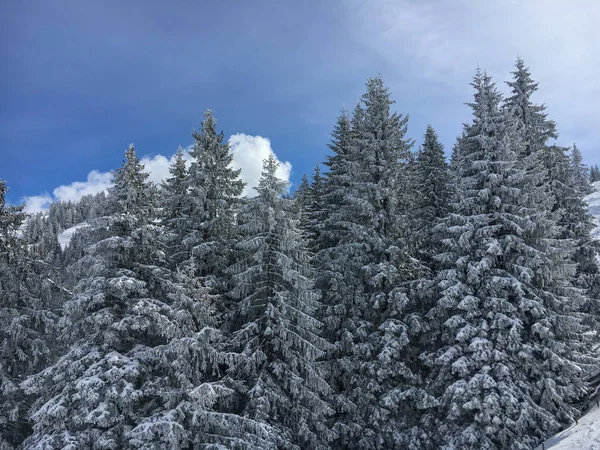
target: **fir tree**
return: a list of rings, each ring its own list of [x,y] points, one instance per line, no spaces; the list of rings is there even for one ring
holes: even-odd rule
[[[537,189],[528,189],[526,194],[536,206],[530,216],[537,222],[536,232],[526,237],[530,245],[541,250],[548,256],[555,254],[554,268],[561,276],[552,276],[541,274],[533,279],[538,289],[559,292],[566,278],[574,282],[576,286],[583,289],[577,295],[566,292],[565,295],[584,303],[584,321],[589,324],[597,323],[591,311],[598,311],[598,291],[599,287],[598,272],[595,256],[597,252],[596,246],[591,240],[590,232],[593,227],[592,219],[582,198],[587,193],[592,192],[587,180],[587,172],[578,149],[574,148],[573,161],[571,166],[565,149],[554,145],[549,147],[547,140],[557,137],[556,124],[547,118],[544,105],[533,105],[531,97],[537,90],[538,85],[532,81],[529,71],[519,58],[513,81],[508,83],[512,90],[512,95],[504,104],[516,118],[524,140],[526,152],[520,152],[519,157],[521,165],[526,169],[529,183],[535,185]],[[575,280],[560,269],[567,268],[566,272],[571,273],[575,270]]]
[[[334,399],[336,410],[334,422],[339,435],[334,448],[402,448],[410,440],[416,424],[413,408],[423,406],[425,398],[416,387],[418,378],[409,342],[420,327],[420,320],[412,314],[410,301],[406,296],[406,285],[417,273],[418,266],[409,256],[407,243],[401,239],[411,201],[411,187],[409,183],[410,141],[405,138],[407,118],[391,112],[392,100],[380,77],[367,81],[367,90],[350,121],[343,114],[334,131],[333,148],[336,154],[329,160],[331,169],[326,182],[327,198],[337,202],[335,209],[329,209],[322,233],[330,246],[320,251],[318,257],[318,286],[322,290],[326,311],[328,336],[336,347],[331,356],[330,382],[337,393]]]
[[[435,351],[425,353],[422,358],[431,366],[427,384],[440,405],[436,415],[427,415],[423,422],[441,448],[531,448],[574,418],[577,412],[569,403],[586,391],[581,380],[584,345],[578,336],[585,329],[577,315],[580,299],[569,283],[570,268],[567,252],[550,239],[535,240],[530,236],[549,227],[546,216],[540,215],[531,192],[537,185],[519,159],[526,144],[512,114],[500,110],[500,96],[489,76],[478,71],[473,83],[475,94],[473,123],[467,126],[458,144],[460,157],[456,165],[458,184],[452,212],[436,229],[443,239],[445,251],[437,257],[444,266],[436,280],[440,298],[428,315]]]
[[[175,160],[169,169],[170,175],[162,184],[162,193],[164,206],[162,215],[165,230],[166,250],[170,264],[170,269],[175,270],[181,264],[188,259],[188,254],[184,242],[186,231],[186,226],[191,218],[187,215],[189,198],[188,185],[188,172],[184,158],[183,151],[180,146],[175,156]]]
[[[352,133],[351,128],[351,121],[345,108],[338,118],[332,133],[332,140],[328,145],[329,149],[333,152],[333,155],[328,155],[324,163],[329,169],[324,178],[322,185],[323,210],[321,220],[323,226],[316,246],[317,250],[323,250],[334,247],[339,239],[339,235],[338,230],[324,226],[324,223],[334,212],[338,211],[344,199],[348,192],[350,177],[348,163],[348,155],[350,151],[350,145]]]
[[[217,292],[223,292],[224,272],[232,260],[236,232],[235,218],[241,204],[244,185],[240,178],[240,170],[231,169],[232,155],[223,134],[216,131],[216,121],[211,111],[207,109],[200,132],[193,132],[195,142],[190,154],[191,160],[186,183],[188,191],[187,202],[181,213],[186,218],[184,244],[190,255],[189,266],[197,269],[196,275],[207,279],[208,285],[217,289]]]
[[[296,201],[300,215],[300,227],[305,233],[309,250],[313,251],[317,250],[320,244],[320,235],[322,228],[325,215],[325,203],[323,198],[324,192],[324,180],[321,174],[318,164],[314,169],[310,184],[306,175],[303,175],[301,182],[294,194],[294,200]]]
[[[311,204],[310,206],[311,200],[310,190],[311,186],[305,173],[302,177],[300,183],[294,192],[293,196],[300,219],[300,225],[301,229],[308,233],[308,226]]]
[[[282,197],[287,183],[275,176],[277,163],[272,154],[264,163],[262,176],[257,189],[259,196],[251,201],[241,214],[243,238],[239,245],[245,257],[231,267],[234,288],[229,295],[236,301],[235,324],[232,339],[233,348],[247,358],[248,364],[231,377],[244,380],[247,387],[246,401],[242,413],[244,417],[273,426],[282,438],[281,448],[326,448],[330,433],[325,426],[329,408],[323,397],[329,390],[315,362],[326,348],[326,342],[319,335],[320,324],[314,315],[318,307],[318,297],[313,290],[308,257],[294,210],[293,201]]]
[[[45,282],[34,270],[34,261],[21,239],[17,235],[26,217],[23,211],[23,206],[6,206],[5,199],[7,188],[5,182],[0,179],[0,369],[0,449],[5,450],[17,447],[30,432],[30,427],[26,415],[32,398],[25,396],[19,385],[27,376],[43,368],[53,356],[52,332],[58,319],[53,310],[56,305],[52,304],[52,285]],[[43,292],[43,285],[51,292]]]
[[[558,136],[555,123],[547,118],[546,109],[545,105],[537,105],[531,102],[531,96],[538,90],[538,84],[531,79],[531,75],[523,60],[518,58],[516,64],[516,69],[513,73],[513,80],[506,83],[511,89],[511,94],[505,101],[505,105],[518,120],[524,130],[524,144],[520,150],[518,156],[529,155],[538,151],[545,146],[549,139],[556,139]]]
[[[449,211],[450,195],[450,178],[448,165],[445,159],[443,148],[438,139],[436,132],[432,127],[428,126],[425,135],[423,144],[417,155],[416,166],[417,194],[419,195],[415,212],[416,220],[416,227],[415,234],[418,244],[420,258],[430,266],[432,262],[431,257],[438,253],[439,247],[435,241],[433,228],[438,220],[445,217]]]
[[[598,166],[596,165],[590,167],[590,171],[589,178],[591,183],[596,183],[594,182],[600,181],[600,170]]]
[[[592,190],[590,183],[589,175],[587,166],[583,162],[583,157],[578,147],[574,144],[572,145],[570,158],[572,167],[573,181],[579,195],[584,196],[590,194]]]
[[[219,367],[230,358],[212,347],[212,298],[187,272],[180,271],[175,279],[164,263],[164,253],[156,243],[161,231],[156,221],[156,191],[137,159],[134,149],[129,147],[124,165],[114,173],[114,185],[108,192],[108,215],[98,219],[88,230],[97,239],[71,270],[78,272],[80,280],[73,296],[65,305],[62,339],[68,343],[69,349],[57,362],[23,383],[26,391],[40,398],[32,411],[33,433],[26,441],[25,448],[167,448],[171,449],[208,448],[212,445],[228,445],[241,448],[263,448],[267,431],[231,414],[224,414],[216,410],[222,399],[234,393],[219,381]]]
[[[593,223],[582,197],[591,192],[586,168],[582,162],[582,156],[575,145],[572,151],[570,168],[568,156],[562,148],[556,146],[548,147],[547,140],[557,137],[556,124],[547,118],[544,105],[534,105],[530,97],[537,91],[538,84],[532,81],[530,73],[522,60],[518,58],[513,81],[508,82],[513,94],[506,100],[505,105],[517,120],[525,144],[518,156],[527,172],[529,183],[535,184],[538,188],[534,190],[529,190],[528,195],[536,195],[532,200],[536,205],[535,215],[539,218],[536,233],[530,237],[531,245],[539,248],[544,245],[544,240],[553,240],[553,245],[558,248],[576,248],[572,254],[576,268],[577,285],[582,288],[587,296],[585,309],[590,313],[598,309],[597,299],[600,287],[597,265],[595,261],[597,249],[591,238],[590,233],[593,228]],[[542,289],[547,283],[544,276],[534,280]],[[587,314],[587,321],[596,322],[591,315]],[[544,228],[538,225],[543,222],[547,224]],[[559,268],[561,263],[557,262]]]
[[[326,191],[325,184],[325,179],[321,174],[320,165],[316,165],[313,171],[310,188],[310,205],[308,213],[308,221],[307,225],[309,248],[314,254],[320,249],[321,235],[326,215],[327,207],[324,196]]]

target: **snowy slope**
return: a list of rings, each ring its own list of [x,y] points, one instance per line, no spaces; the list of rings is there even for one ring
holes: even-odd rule
[[[72,227],[68,228],[61,232],[58,236],[58,241],[61,248],[63,251],[68,246],[73,236],[77,229],[90,226],[87,223],[83,222]]]
[[[594,239],[600,239],[600,181],[592,183],[595,192],[585,197],[586,202],[588,203],[590,212],[595,218],[596,225],[597,227],[593,233]]]
[[[545,441],[544,446],[540,445],[534,450],[541,450],[545,447],[545,450],[600,450],[600,408],[595,408],[580,419],[578,423]]]

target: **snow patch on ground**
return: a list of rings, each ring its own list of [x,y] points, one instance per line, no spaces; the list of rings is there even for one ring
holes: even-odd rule
[[[58,236],[58,241],[61,248],[63,251],[68,246],[73,236],[78,229],[90,226],[85,222],[76,225],[72,227],[68,228],[61,232]]]
[[[535,450],[566,450],[600,450],[600,408],[595,408],[578,420],[578,424],[576,424],[545,441],[544,446],[540,445]]]
[[[596,229],[592,232],[593,238],[600,240],[600,181],[592,183],[593,189],[594,187],[594,192],[585,197],[584,200],[588,203],[589,207],[589,211],[594,217],[596,225]]]

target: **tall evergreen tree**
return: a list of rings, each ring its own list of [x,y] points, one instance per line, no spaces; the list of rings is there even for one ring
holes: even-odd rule
[[[511,95],[505,99],[505,105],[518,120],[524,130],[524,144],[520,150],[518,156],[527,155],[537,152],[544,147],[549,139],[554,139],[558,137],[555,122],[547,118],[546,109],[545,104],[537,105],[532,102],[531,97],[538,89],[538,84],[532,80],[530,72],[521,58],[517,58],[516,68],[513,74],[513,80],[506,83],[511,88]]]
[[[323,233],[331,245],[318,254],[318,285],[323,294],[328,324],[326,328],[336,350],[331,355],[330,381],[336,392],[334,403],[336,408],[335,427],[340,436],[334,448],[401,448],[407,442],[415,424],[414,405],[422,403],[424,397],[414,388],[418,378],[410,345],[411,335],[420,328],[420,320],[412,314],[410,302],[405,294],[405,284],[415,276],[417,268],[407,251],[408,243],[401,241],[402,231],[406,225],[412,186],[408,185],[411,142],[405,138],[407,118],[391,112],[392,100],[380,77],[369,79],[367,89],[351,120],[341,117],[334,131],[333,149],[336,154],[330,160],[331,171],[327,176],[328,198],[334,198],[340,205],[328,211]]]
[[[305,173],[303,174],[300,183],[294,192],[293,196],[300,219],[300,226],[302,230],[308,233],[310,209],[312,201],[310,191],[311,186]]]
[[[569,403],[585,392],[581,378],[585,347],[578,334],[585,330],[577,314],[581,299],[569,283],[570,267],[567,253],[550,239],[533,241],[529,236],[548,227],[547,217],[539,214],[531,191],[539,188],[518,158],[526,144],[512,114],[500,110],[500,96],[489,76],[479,71],[474,79],[475,101],[471,104],[474,114],[473,124],[467,125],[459,143],[458,184],[452,212],[436,229],[443,239],[445,251],[437,257],[445,266],[436,279],[440,298],[428,316],[431,322],[433,351],[424,353],[423,358],[431,367],[427,385],[440,404],[436,414],[426,416],[424,422],[441,448],[531,448],[575,417],[577,412]]]
[[[31,402],[31,397],[25,395],[19,386],[25,377],[43,368],[52,359],[54,347],[52,340],[53,331],[58,318],[54,312],[52,280],[44,281],[35,270],[35,261],[28,251],[23,240],[18,238],[18,233],[26,217],[22,206],[6,206],[5,199],[7,188],[5,182],[0,179],[0,383],[0,449],[5,450],[17,447],[30,432],[30,427],[26,414]]]
[[[321,235],[326,215],[327,207],[324,196],[326,191],[325,184],[325,179],[321,174],[321,169],[317,163],[313,171],[310,188],[310,203],[307,226],[309,247],[310,251],[315,253],[320,249]]]
[[[149,182],[131,146],[123,166],[114,173],[114,185],[108,192],[108,215],[99,219],[89,228],[97,240],[71,269],[78,272],[80,280],[72,299],[66,302],[62,336],[70,348],[57,362],[23,383],[27,392],[40,397],[32,412],[33,434],[26,441],[25,448],[165,448],[171,449],[204,448],[219,444],[261,447],[266,431],[230,414],[223,414],[214,409],[220,397],[229,395],[231,390],[219,383],[219,366],[228,359],[211,346],[212,301],[205,289],[183,273],[178,284],[170,275],[163,258],[163,253],[156,243],[161,231],[156,222],[156,190]]]
[[[326,348],[326,341],[319,337],[320,324],[314,316],[318,306],[318,297],[312,289],[309,261],[294,209],[293,201],[282,197],[287,183],[276,176],[277,163],[272,154],[264,163],[262,176],[257,189],[259,194],[242,213],[243,239],[239,244],[245,257],[231,267],[234,287],[230,294],[236,300],[235,323],[232,339],[233,347],[248,359],[248,365],[232,376],[246,381],[247,388],[247,400],[242,412],[243,417],[266,423],[274,427],[283,440],[279,447],[288,449],[311,448],[326,448],[330,433],[325,426],[329,408],[323,397],[329,390],[315,362]]]
[[[583,162],[583,157],[578,147],[574,144],[572,145],[570,158],[573,176],[573,181],[579,194],[583,196],[590,194],[592,190],[590,183],[588,167]]]
[[[433,229],[439,219],[444,218],[449,211],[449,205],[451,196],[449,168],[444,155],[443,147],[439,142],[436,132],[432,127],[428,126],[425,135],[423,144],[417,155],[416,166],[416,178],[418,199],[415,211],[416,218],[415,222],[416,226],[415,234],[418,244],[420,258],[430,266],[432,262],[432,255],[439,253],[439,247],[435,240]]]
[[[595,165],[590,167],[590,171],[589,178],[591,183],[593,183],[599,181],[600,181],[600,170],[598,166],[599,165]]]
[[[207,279],[208,285],[217,289],[217,292],[224,292],[224,272],[232,261],[233,250],[236,232],[235,217],[242,203],[242,195],[244,184],[240,178],[240,170],[234,170],[231,166],[233,158],[228,143],[224,141],[224,134],[216,131],[216,121],[211,111],[207,109],[201,130],[193,133],[195,144],[190,152],[191,160],[186,182],[188,191],[187,202],[182,215],[185,219],[185,235],[183,242],[190,255],[189,266],[197,269],[196,275]]]
[[[322,194],[324,208],[322,212],[321,221],[323,225],[316,247],[317,250],[324,250],[335,246],[339,239],[339,235],[338,230],[324,226],[324,222],[335,212],[338,211],[349,191],[350,176],[348,162],[348,155],[350,151],[351,139],[352,134],[351,127],[351,120],[345,108],[338,118],[332,133],[332,141],[327,145],[334,154],[328,155],[324,163],[329,169],[324,176]]]
[[[524,65],[523,60],[518,59],[513,81],[508,83],[512,90],[512,94],[504,104],[516,118],[525,143],[524,150],[518,155],[522,166],[526,168],[529,182],[534,184],[539,188],[528,192],[536,206],[531,216],[537,218],[537,227],[535,232],[526,237],[531,246],[541,249],[546,248],[545,253],[563,254],[555,262],[555,268],[568,266],[570,274],[575,269],[575,285],[582,289],[585,315],[585,319],[588,324],[597,324],[592,311],[597,311],[600,307],[597,301],[600,285],[596,260],[597,247],[591,239],[590,232],[593,228],[593,220],[582,197],[592,191],[587,180],[587,168],[583,166],[580,152],[574,147],[571,165],[565,148],[548,145],[548,140],[557,137],[556,124],[545,115],[545,105],[534,105],[530,97],[537,91],[538,84],[532,81],[529,71]],[[565,276],[560,277],[541,275],[533,279],[539,289],[557,290]]]
[[[183,151],[180,147],[176,153],[174,162],[169,169],[170,176],[162,184],[162,195],[164,204],[162,218],[166,235],[163,239],[166,243],[166,252],[171,269],[176,270],[182,263],[188,259],[188,255],[184,240],[186,233],[186,227],[191,219],[188,215],[188,204],[189,200],[188,183],[188,171],[184,157]]]
[[[574,145],[571,149],[570,158],[565,149],[556,148],[558,166],[564,169],[556,172],[556,208],[561,214],[559,221],[563,231],[562,235],[574,243],[573,259],[576,266],[575,285],[582,289],[586,297],[586,304],[584,309],[588,323],[600,334],[600,269],[598,263],[600,244],[592,238],[592,233],[596,226],[594,219],[590,213],[584,197],[594,191],[589,181],[587,168],[582,161],[582,156],[578,148]]]
[[[519,57],[513,77],[513,81],[507,83],[511,88],[511,96],[505,101],[505,106],[517,120],[525,144],[518,156],[528,175],[528,181],[540,187],[527,195],[536,195],[532,199],[536,204],[536,217],[546,217],[537,221],[547,223],[545,227],[538,226],[535,234],[529,236],[531,245],[539,247],[544,245],[544,240],[553,239],[555,247],[574,248],[573,256],[576,267],[577,285],[582,288],[587,296],[585,309],[590,313],[598,308],[596,299],[600,291],[596,258],[597,249],[591,238],[590,233],[593,228],[593,222],[582,197],[591,192],[587,174],[587,168],[583,165],[581,154],[576,146],[572,147],[571,164],[564,148],[548,145],[548,140],[557,137],[556,124],[547,118],[544,105],[535,105],[530,98],[537,90],[538,84],[532,81],[530,73]],[[547,284],[543,276],[537,279],[540,289]],[[595,323],[591,314],[586,317]]]
[[[300,215],[300,227],[305,233],[307,240],[309,250],[314,251],[320,246],[320,235],[323,225],[323,221],[325,216],[324,187],[324,180],[321,174],[318,164],[314,169],[310,184],[306,175],[303,175],[301,182],[294,194],[294,199],[297,203]]]

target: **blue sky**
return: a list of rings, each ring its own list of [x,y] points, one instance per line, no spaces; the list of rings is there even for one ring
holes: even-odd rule
[[[547,103],[549,115],[558,122],[560,144],[578,143],[588,164],[599,164],[600,70],[600,1],[557,2],[549,0],[360,1],[350,0],[306,1],[146,1],[34,0],[23,2],[0,2],[0,57],[4,64],[0,77],[0,177],[9,181],[9,201],[15,203],[35,195],[30,211],[53,199],[75,199],[83,193],[102,188],[110,177],[105,173],[121,164],[125,148],[132,142],[159,179],[177,147],[191,144],[190,132],[200,125],[203,109],[212,108],[226,136],[237,135],[238,164],[249,173],[245,179],[254,184],[260,160],[272,149],[282,162],[289,162],[282,173],[294,182],[325,157],[330,130],[343,105],[351,110],[363,91],[366,78],[380,73],[391,89],[398,111],[410,114],[409,134],[419,142],[428,122],[435,127],[448,150],[470,113],[464,102],[471,100],[470,80],[477,65],[489,71],[503,90],[517,55],[522,56],[540,85],[537,101]]]

